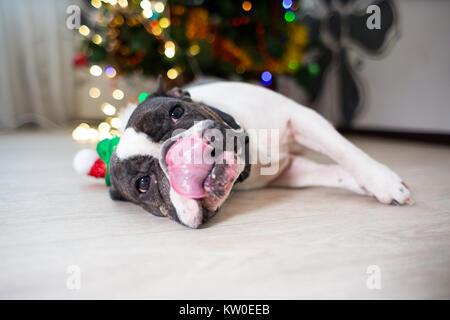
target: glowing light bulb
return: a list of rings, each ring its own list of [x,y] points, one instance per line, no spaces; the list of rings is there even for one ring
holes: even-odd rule
[[[111,127],[108,123],[104,122],[101,122],[98,127],[98,131],[101,132],[109,132],[109,131]]]
[[[100,89],[96,88],[97,87],[93,87],[91,88],[90,88],[89,92],[89,96],[95,99],[96,98],[100,97],[101,93]]]
[[[103,112],[107,115],[111,116],[115,114],[116,112],[116,108],[112,105],[108,103],[104,103],[101,108]]]
[[[101,44],[102,40],[103,40],[101,36],[99,34],[95,34],[92,39],[92,42],[98,45]]]
[[[164,45],[166,49],[169,48],[175,49],[175,45],[173,41],[169,41],[165,42],[165,45]]]
[[[88,36],[90,32],[89,26],[88,28],[86,25],[82,25],[81,27],[80,25],[79,32],[80,34],[84,36]]]
[[[269,85],[272,81],[272,74],[268,71],[266,71],[261,74],[262,83],[265,85]]]
[[[118,0],[119,5],[123,8],[126,8],[128,5],[128,1],[126,0]]]
[[[153,13],[154,12],[150,9],[147,10],[146,8],[142,13],[144,17],[148,19],[152,17]]]
[[[282,6],[286,9],[292,8],[290,7],[293,5],[293,1],[291,0],[283,0]]]
[[[117,73],[115,69],[113,67],[109,66],[105,67],[105,74],[110,78],[111,78],[115,77]]]
[[[149,95],[148,93],[144,92],[143,92],[139,95],[138,99],[141,104]]]
[[[90,67],[90,71],[91,75],[98,77],[99,76],[102,74],[102,69],[101,67],[97,65],[94,65]]]
[[[165,4],[160,1],[159,1],[155,3],[154,6],[154,10],[159,13],[162,13],[163,12],[165,7],[164,5]]]
[[[291,70],[295,70],[298,69],[299,65],[299,62],[296,60],[290,60],[288,64],[288,66]]]
[[[164,29],[169,27],[170,25],[170,20],[168,18],[164,17],[162,18],[161,18],[159,22],[160,26],[160,27]]]
[[[97,9],[101,7],[101,1],[99,0],[91,0],[91,5],[96,8],[97,8]]]
[[[166,48],[164,52],[164,55],[165,53],[166,57],[171,58],[173,58],[175,54],[175,49],[173,48]]]
[[[198,44],[194,44],[189,47],[188,52],[191,56],[193,56],[197,55],[200,51],[200,46]]]
[[[151,4],[149,0],[142,0],[140,3],[141,8],[144,10],[151,10]]]
[[[291,11],[287,11],[285,14],[285,20],[288,22],[293,22],[295,19],[295,13]]]
[[[112,97],[117,100],[122,100],[124,97],[124,93],[123,91],[119,89],[115,89],[112,93]]]
[[[252,3],[249,1],[243,1],[242,5],[242,9],[245,11],[250,11],[252,7]]]
[[[178,72],[175,68],[172,68],[167,71],[167,77],[172,80],[178,77],[179,73]]]
[[[116,117],[114,118],[112,118],[110,124],[111,122],[111,126],[114,128],[119,129],[121,126],[121,119]]]
[[[159,36],[162,32],[162,30],[159,26],[155,26],[157,27],[152,28],[152,32],[155,36]]]
[[[87,128],[80,125],[78,127],[73,130],[72,135],[73,139],[78,141],[83,140],[87,140],[88,136],[88,131],[89,127]]]

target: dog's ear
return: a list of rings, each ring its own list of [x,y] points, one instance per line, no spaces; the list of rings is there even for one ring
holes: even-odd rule
[[[166,92],[166,94],[167,96],[177,98],[185,101],[192,102],[189,92],[178,87],[175,87]]]
[[[157,83],[156,90],[152,93],[150,97],[171,97],[180,99],[186,101],[191,102],[190,93],[185,90],[175,87],[166,92],[163,79],[161,75],[159,75],[157,79]]]
[[[109,190],[110,196],[112,200],[123,201],[128,201],[128,200],[124,198],[120,192],[112,185],[111,186]]]
[[[166,94],[164,86],[164,83],[161,75],[158,75],[157,80],[157,84],[155,92],[151,95],[154,96],[165,96]]]

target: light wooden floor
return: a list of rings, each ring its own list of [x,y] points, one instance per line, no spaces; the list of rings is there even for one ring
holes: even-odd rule
[[[133,204],[111,201],[102,181],[76,175],[71,168],[72,157],[79,147],[72,141],[69,133],[58,131],[43,133],[19,133],[0,136],[0,298],[189,298],[196,299],[285,298],[289,299],[308,298],[450,298],[450,147],[423,144],[352,138],[357,145],[398,172],[411,187],[417,205],[400,207],[382,205],[370,198],[335,189],[313,189],[293,190],[271,189],[235,193],[215,219],[200,230],[190,230],[167,219],[154,217]],[[75,264],[81,268],[81,290],[66,289],[66,268]],[[378,265],[381,271],[381,290],[369,290],[366,286],[368,265]]]

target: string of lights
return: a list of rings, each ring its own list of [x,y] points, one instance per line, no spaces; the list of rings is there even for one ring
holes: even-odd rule
[[[104,102],[100,107],[103,113],[108,117],[95,128],[86,123],[81,123],[73,130],[72,135],[73,139],[77,141],[97,141],[116,136],[120,136],[120,128],[122,124],[120,118],[116,116],[118,109],[110,103]],[[158,14],[163,14],[166,8],[165,2],[157,1],[152,4],[149,0],[142,0],[139,4],[142,10],[142,15],[145,19],[142,22],[148,30],[157,37],[169,38],[163,31],[171,26],[169,18],[162,16],[157,23],[148,20],[154,15],[154,12]],[[118,74],[115,68],[108,65],[103,68],[96,64],[92,64],[89,69],[90,74],[94,77],[99,77],[103,75],[113,80]],[[102,3],[114,6],[118,5],[122,8],[128,8],[128,0],[91,0],[91,5],[98,10],[102,7]],[[84,37],[92,36],[91,41],[97,45],[101,45],[103,41],[103,37],[99,34],[95,34],[91,35],[91,30],[87,25],[81,25],[78,31]],[[176,47],[174,41],[169,40],[164,42],[164,55],[169,59],[175,57]],[[124,99],[125,95],[121,89],[116,88],[111,91],[112,98],[119,101]],[[96,87],[91,87],[88,93],[91,98],[98,99],[101,97],[102,93],[100,89]],[[180,68],[174,68],[167,70],[167,77],[170,79],[176,79],[180,72]],[[139,101],[142,102],[149,94],[144,92],[139,95]],[[123,24],[125,19],[119,19],[116,23]]]
[[[79,124],[73,132],[73,139],[78,140],[99,140],[119,134],[120,124],[117,114],[119,109],[113,101],[105,102],[109,96],[120,104],[126,97],[125,88],[117,88],[117,77],[133,73],[154,77],[161,73],[165,75],[167,80],[179,84],[183,84],[204,73],[221,77],[240,76],[244,80],[259,80],[263,86],[273,86],[274,76],[278,74],[297,74],[302,68],[302,62],[308,43],[308,34],[305,27],[295,19],[299,8],[297,1],[289,0],[261,2],[243,1],[237,5],[211,1],[197,1],[195,5],[183,0],[165,1],[135,0],[91,0],[90,4],[96,12],[95,25],[81,25],[78,32],[84,39],[82,50],[76,61],[80,66],[88,66],[91,77],[108,77],[110,82],[110,93],[93,85],[88,91],[89,97],[99,101],[99,106],[107,118],[97,126],[90,126],[86,123]],[[139,96],[139,101],[143,101],[149,94],[143,91]],[[310,67],[309,72],[318,70]],[[303,76],[296,78],[306,81]]]

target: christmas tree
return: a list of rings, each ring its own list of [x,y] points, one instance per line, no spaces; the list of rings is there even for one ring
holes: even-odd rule
[[[307,28],[296,18],[301,10],[296,2],[291,0],[277,1],[233,1],[189,0],[156,1],[142,0],[91,0],[87,6],[93,11],[86,14],[79,31],[84,37],[80,53],[76,59],[76,66],[90,65],[90,74],[97,75],[103,72],[111,78],[132,73],[140,73],[150,77],[164,75],[169,86],[182,85],[204,75],[247,81],[261,81],[263,85],[274,88],[277,74],[291,74],[306,90],[313,99],[317,93],[317,88],[310,85],[320,72],[320,68],[314,62],[304,63],[304,55],[316,45],[308,40]],[[94,22],[86,16],[95,17]]]

